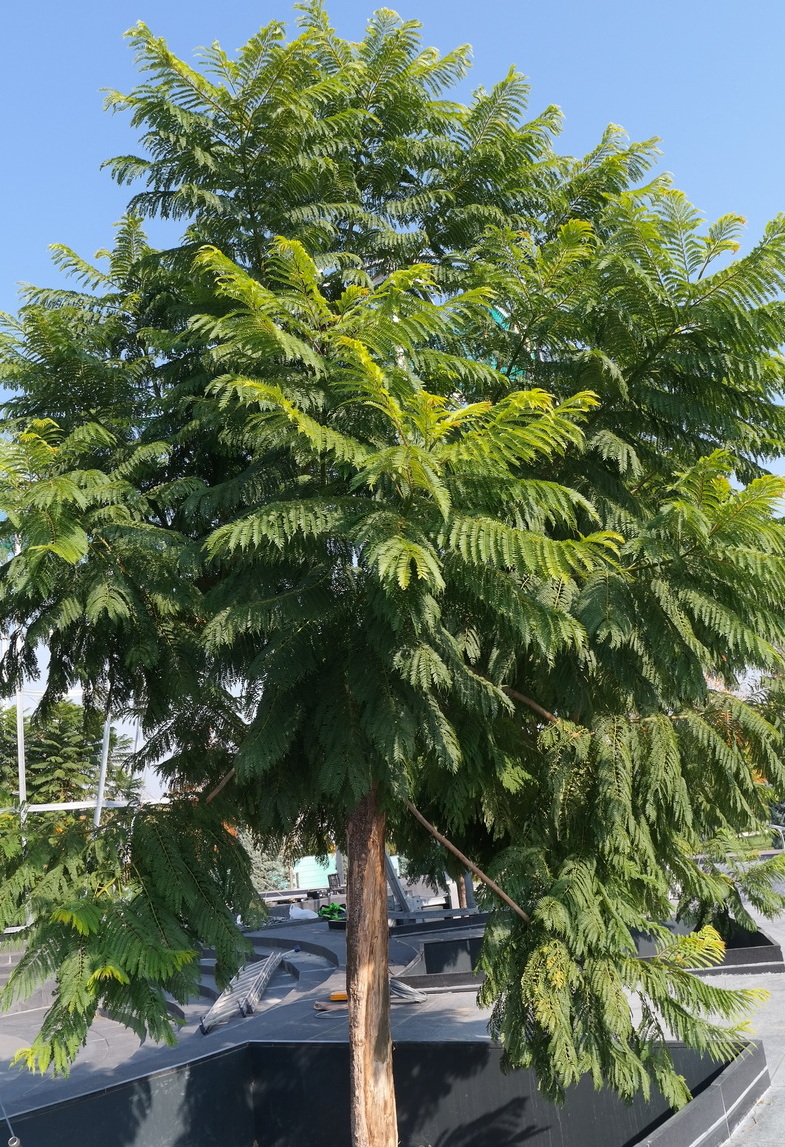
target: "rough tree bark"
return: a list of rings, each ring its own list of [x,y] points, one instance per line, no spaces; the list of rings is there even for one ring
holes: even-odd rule
[[[399,1147],[392,1066],[388,969],[388,937],[387,892],[384,856],[386,817],[379,804],[376,785],[350,814],[347,826],[348,873],[347,884],[347,992],[348,996],[352,1147]]]

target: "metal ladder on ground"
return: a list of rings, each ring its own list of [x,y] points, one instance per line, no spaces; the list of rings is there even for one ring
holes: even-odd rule
[[[273,952],[264,959],[248,965],[239,971],[200,1022],[199,1029],[205,1036],[218,1025],[238,1015],[245,1017],[254,1013],[273,975],[284,959],[295,950],[288,951],[281,950]]]

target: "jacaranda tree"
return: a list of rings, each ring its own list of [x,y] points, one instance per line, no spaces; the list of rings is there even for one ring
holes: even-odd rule
[[[785,225],[776,220],[749,255],[735,259],[740,220],[729,216],[709,228],[663,178],[641,183],[656,155],[654,144],[628,145],[615,128],[581,161],[556,155],[557,109],[526,122],[526,82],[515,72],[465,106],[442,98],[468,68],[468,53],[421,49],[418,26],[382,9],[357,45],[336,37],[319,2],[302,5],[297,38],[272,23],[231,59],[214,46],[194,70],[140,25],[131,34],[146,81],[111,105],[130,111],[145,152],[111,161],[118,180],[142,183],[100,269],[59,247],[55,257],[77,279],[74,290],[29,291],[3,342],[0,371],[14,394],[5,407],[1,502],[10,557],[3,568],[0,620],[10,638],[2,669],[8,687],[50,654],[44,712],[77,682],[98,711],[135,710],[147,733],[142,759],[156,761],[184,795],[172,806],[114,820],[104,833],[41,841],[2,825],[5,872],[0,921],[11,920],[22,896],[33,912],[26,957],[7,992],[20,994],[49,973],[58,977],[57,999],[25,1061],[62,1070],[80,1047],[96,1008],[164,1039],[171,1031],[163,992],[188,996],[201,943],[215,944],[226,977],[246,950],[231,915],[250,910],[249,863],[226,823],[270,842],[294,830],[315,845],[349,841],[348,975],[354,1147],[397,1144],[389,1039],[383,846],[389,836],[416,859],[428,843],[417,809],[495,876],[518,908],[495,904],[483,952],[484,994],[510,1064],[532,1064],[552,1096],[588,1072],[626,1097],[654,1082],[675,1105],[688,1098],[664,1043],[668,1032],[718,1056],[735,1043],[754,993],[714,989],[685,970],[722,953],[711,927],[678,941],[660,928],[678,886],[685,916],[746,920],[742,896],[773,912],[775,862],[742,877],[695,859],[765,819],[770,787],[783,787],[781,732],[734,692],[746,673],[780,666],[785,537],[775,515],[784,482],[765,474],[765,458],[785,450],[781,407]],[[167,252],[146,245],[141,216],[185,220],[183,241]],[[648,964],[636,960],[631,928],[661,935],[662,952]]]

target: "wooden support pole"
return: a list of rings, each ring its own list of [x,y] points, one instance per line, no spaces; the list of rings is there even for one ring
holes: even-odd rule
[[[406,807],[434,838],[457,857],[461,863],[484,883],[505,903],[520,917],[527,923],[531,922],[527,913],[514,901],[507,895],[501,887],[471,861],[450,841],[433,826],[427,820],[411,802],[407,800]]]

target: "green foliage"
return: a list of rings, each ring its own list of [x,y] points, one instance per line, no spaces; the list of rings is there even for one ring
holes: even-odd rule
[[[421,46],[418,26],[382,9],[356,45],[337,38],[318,0],[300,6],[300,34],[287,43],[282,25],[269,24],[232,59],[213,46],[192,69],[140,24],[131,34],[145,82],[111,101],[142,133],[144,155],[111,161],[120,183],[142,181],[102,271],[57,248],[82,291],[30,291],[0,345],[0,376],[11,389],[0,452],[1,624],[12,636],[0,670],[5,687],[36,671],[38,648],[51,652],[44,715],[78,682],[92,705],[135,706],[147,733],[142,759],[160,762],[173,787],[193,798],[90,837],[5,843],[9,914],[33,890],[29,955],[9,990],[22,992],[53,970],[61,989],[28,1062],[65,1068],[99,1003],[138,1031],[167,1036],[162,991],[187,994],[200,942],[218,946],[227,975],[242,954],[226,910],[247,911],[246,860],[220,827],[221,818],[266,839],[295,833],[318,851],[342,836],[347,813],[378,784],[399,849],[416,860],[432,851],[404,810],[409,798],[499,879],[532,918],[530,926],[497,909],[483,950],[484,994],[509,1062],[533,1064],[547,1093],[558,1096],[585,1071],[627,1097],[654,1082],[674,1105],[687,1097],[663,1041],[668,1032],[720,1057],[742,1037],[751,993],[718,991],[687,971],[722,954],[711,928],[677,942],[660,931],[674,886],[697,924],[746,922],[746,904],[776,912],[779,865],[725,870],[720,842],[765,824],[771,792],[783,792],[782,717],[735,695],[747,673],[781,673],[785,540],[777,515],[784,482],[763,472],[764,458],[783,454],[784,224],[777,218],[748,256],[735,258],[740,219],[728,216],[709,227],[664,177],[640,186],[656,155],[653,143],[628,144],[614,126],[582,160],[556,155],[557,111],[525,121],[527,84],[515,71],[464,105],[443,98],[469,65],[465,48],[444,56]],[[165,253],[149,249],[138,216],[157,215],[186,221],[182,245]],[[629,929],[659,934],[664,946],[651,964],[635,959]],[[212,790],[231,767],[237,775],[208,808],[195,794]]]
[[[183,1002],[196,993],[202,943],[215,947],[217,980],[224,986],[250,948],[234,924],[234,913],[250,918],[254,894],[247,855],[209,807],[192,800],[115,815],[97,834],[84,820],[56,824],[22,838],[18,818],[0,817],[0,846],[5,876],[0,897],[0,927],[9,927],[24,910],[33,921],[25,933],[26,951],[3,991],[0,1004],[24,997],[39,983],[52,975],[56,980],[55,999],[33,1044],[15,1057],[32,1069],[64,1073],[84,1041],[98,1008],[140,1034],[173,1043],[176,1023],[167,1010],[167,996]]]
[[[684,1079],[676,1072],[666,1040],[677,1038],[720,1060],[736,1054],[751,1032],[744,1016],[752,1005],[766,997],[760,989],[734,991],[718,988],[684,969],[710,966],[721,959],[725,947],[712,927],[677,939],[649,922],[647,931],[661,934],[657,956],[647,961],[637,957],[629,929],[636,914],[595,877],[592,863],[566,863],[548,896],[541,898],[526,931],[496,921],[479,964],[487,974],[479,994],[481,1002],[494,1005],[490,1032],[504,1043],[506,1064],[534,1067],[549,1097],[563,1100],[565,1089],[590,1073],[596,1087],[609,1086],[629,1100],[639,1091],[648,1096],[653,1081],[673,1107],[681,1107],[690,1097]]]

